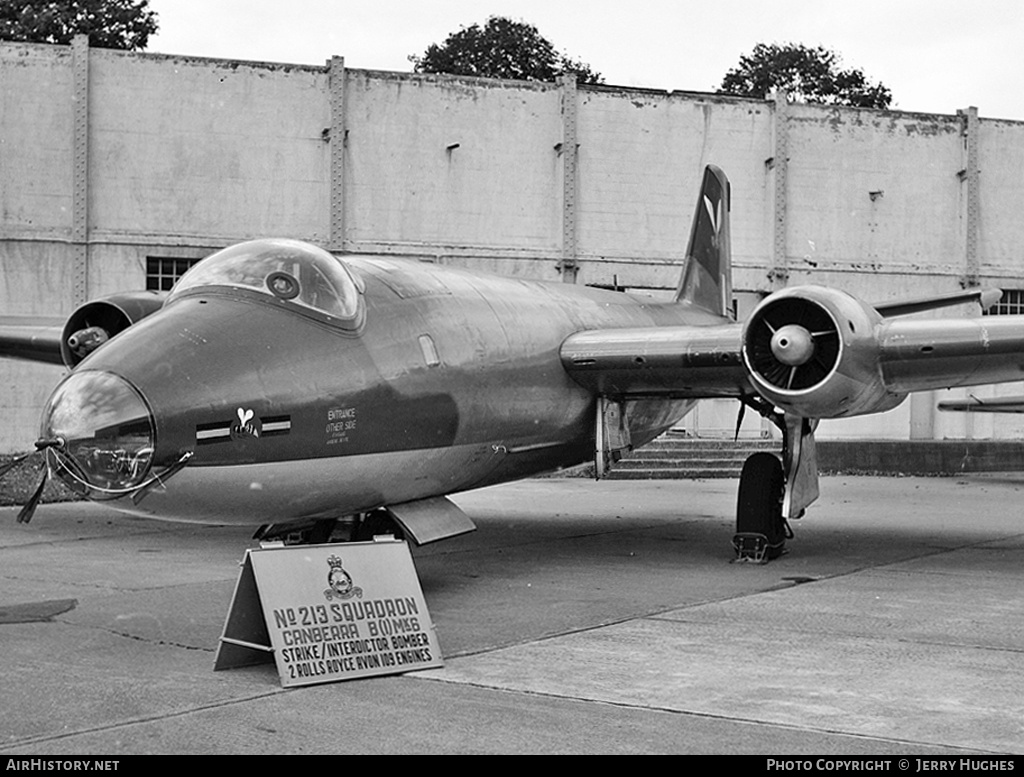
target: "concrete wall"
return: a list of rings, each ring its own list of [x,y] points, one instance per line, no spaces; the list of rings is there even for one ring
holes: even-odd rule
[[[201,61],[93,50],[90,63],[90,201],[90,238],[98,242],[137,242],[140,237],[164,244],[169,236],[179,241],[221,243],[247,237],[285,233],[322,243],[327,237],[329,144],[321,134],[331,121],[324,95],[326,76],[322,69],[272,66],[220,61]]]
[[[597,91],[580,91],[579,170],[580,199],[579,242],[583,282],[607,283],[615,273],[626,286],[676,287],[679,264],[686,248],[698,187],[706,164],[715,163],[729,174],[733,193],[733,251],[738,267],[763,262],[766,249],[766,179],[763,162],[771,155],[772,107],[769,103],[701,95],[609,89]]]
[[[234,241],[265,235],[289,235],[347,251],[399,254],[528,277],[662,289],[676,285],[703,165],[713,161],[732,179],[735,285],[745,306],[776,287],[809,282],[839,286],[872,301],[952,291],[972,282],[1024,288],[1024,222],[1016,212],[1024,198],[1024,123],[979,119],[976,110],[945,116],[834,108],[689,93],[468,79],[348,69],[339,57],[323,66],[293,66],[92,50],[81,41],[70,47],[1,43],[0,53],[0,316],[64,316],[86,298],[144,286],[146,256],[199,257]],[[1024,421],[937,416],[931,394],[878,418],[823,425],[823,436],[1022,437]],[[55,380],[55,370],[0,362],[0,380],[8,400],[0,410],[0,449],[24,449],[34,436],[38,408]],[[703,413],[705,432],[725,425],[733,409],[724,407]]]
[[[398,253],[442,261],[466,261],[508,273],[557,279],[552,268],[560,252],[561,226],[559,204],[561,181],[556,145],[561,139],[558,90],[555,85],[473,79],[418,77],[403,74],[348,70],[345,75],[345,143],[343,165],[344,249],[348,251]]]

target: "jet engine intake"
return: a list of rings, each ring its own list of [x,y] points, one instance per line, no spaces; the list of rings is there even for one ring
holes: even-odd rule
[[[888,391],[883,383],[879,360],[879,342],[877,329],[882,317],[873,307],[845,293],[819,286],[802,286],[782,290],[767,297],[752,313],[745,325],[742,337],[742,356],[753,386],[762,397],[787,413],[808,418],[838,418],[888,410],[899,404],[906,396]]]
[[[65,324],[61,339],[61,358],[67,368],[73,368],[87,356],[120,332],[161,308],[166,296],[163,292],[144,291],[122,293],[86,303],[74,311]]]

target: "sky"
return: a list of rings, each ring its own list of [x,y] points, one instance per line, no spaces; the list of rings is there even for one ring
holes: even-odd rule
[[[587,63],[613,85],[689,91],[715,91],[726,72],[758,43],[798,43],[829,48],[841,55],[843,68],[860,68],[871,82],[881,82],[893,92],[893,108],[904,111],[947,114],[976,105],[982,118],[1024,120],[1024,2],[1013,0],[725,0],[326,0],[150,0],[150,8],[158,14],[159,34],[150,38],[147,52],[322,66],[332,56],[344,56],[347,68],[411,72],[410,55],[421,54],[432,43],[440,43],[453,32],[496,15],[530,23],[562,53]]]

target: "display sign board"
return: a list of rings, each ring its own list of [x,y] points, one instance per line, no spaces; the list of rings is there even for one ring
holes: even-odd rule
[[[283,687],[399,673],[442,666],[440,649],[406,542],[393,541],[292,546],[247,551],[218,652],[215,669],[275,661]]]

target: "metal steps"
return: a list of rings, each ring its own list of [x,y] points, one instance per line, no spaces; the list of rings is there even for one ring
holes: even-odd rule
[[[732,440],[684,437],[669,433],[636,450],[614,465],[608,479],[683,479],[738,478],[745,460],[752,453],[760,451],[781,452],[781,440],[746,439]]]

